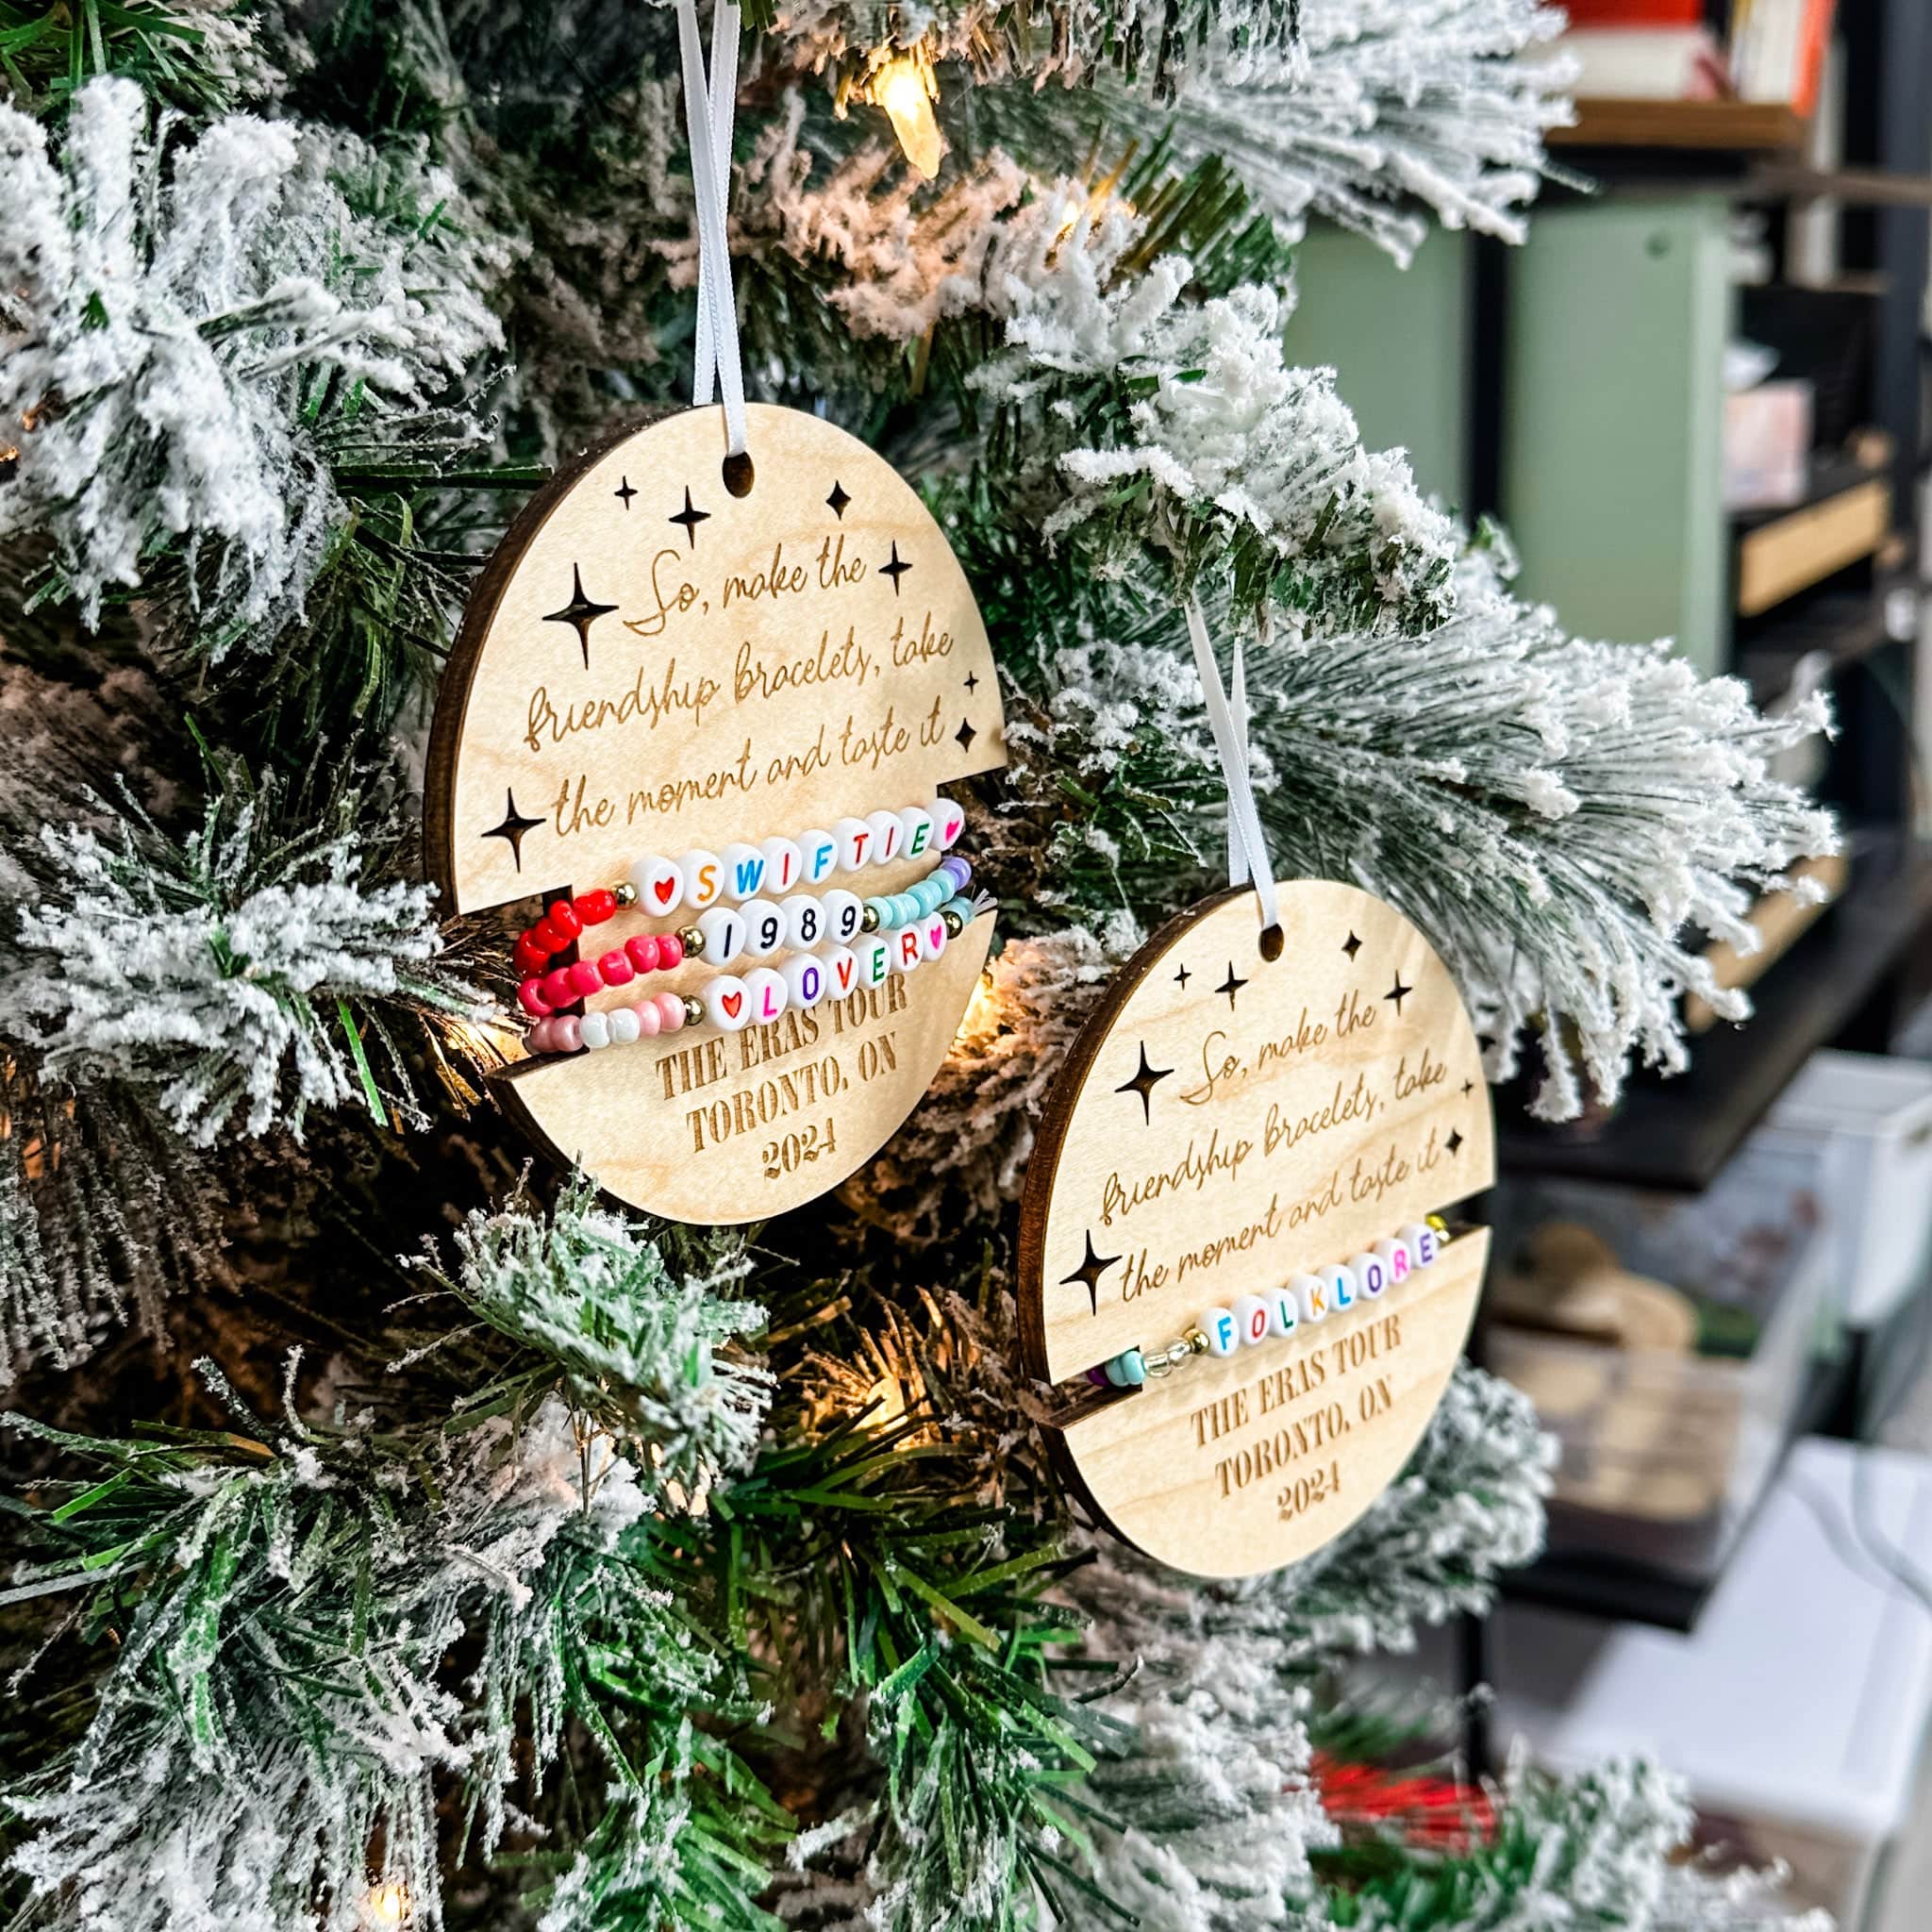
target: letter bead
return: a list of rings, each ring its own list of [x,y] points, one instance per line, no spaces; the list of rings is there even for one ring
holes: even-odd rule
[[[902,973],[911,972],[922,960],[920,935],[916,927],[907,926],[895,931],[892,944],[893,950],[892,970]]]
[[[870,862],[875,865],[890,864],[900,857],[904,840],[904,828],[896,812],[882,809],[867,814],[867,823],[873,834]]]
[[[1440,1254],[1441,1238],[1434,1228],[1424,1223],[1416,1223],[1400,1229],[1401,1238],[1409,1247],[1414,1268],[1426,1268],[1432,1265]]]
[[[1235,1299],[1230,1309],[1244,1345],[1255,1346],[1265,1341],[1269,1335],[1270,1321],[1268,1307],[1258,1297],[1244,1295]]]
[[[1323,1277],[1328,1289],[1330,1311],[1337,1314],[1346,1313],[1355,1306],[1358,1296],[1359,1285],[1352,1270],[1344,1264],[1337,1263],[1323,1270]]]
[[[1299,1324],[1299,1312],[1293,1292],[1289,1288],[1279,1288],[1270,1291],[1264,1298],[1268,1307],[1270,1334],[1278,1340],[1293,1335]]]
[[[1348,1266],[1355,1277],[1363,1297],[1370,1299],[1379,1298],[1389,1284],[1386,1266],[1376,1255],[1365,1252],[1351,1257]]]
[[[928,962],[937,960],[944,951],[949,940],[944,920],[935,915],[921,924],[917,929],[921,958]]]
[[[1399,1286],[1407,1277],[1412,1266],[1411,1253],[1407,1243],[1400,1238],[1389,1238],[1376,1244],[1374,1254],[1385,1264],[1389,1287]]]
[[[834,888],[824,894],[821,902],[831,938],[841,945],[848,944],[857,939],[863,927],[864,906],[858,896],[841,888]]]
[[[875,934],[864,937],[854,949],[858,964],[858,982],[861,987],[874,988],[884,983],[893,966],[892,949],[887,941]]]
[[[677,865],[683,880],[683,902],[690,910],[702,911],[717,902],[724,888],[724,874],[718,856],[701,848],[694,848],[683,855]]]
[[[719,858],[724,875],[724,890],[728,898],[740,902],[755,897],[762,888],[765,870],[764,856],[758,848],[741,841],[728,844],[722,849]]]
[[[785,944],[793,951],[813,948],[827,935],[827,922],[824,908],[816,898],[805,893],[795,893],[783,900],[779,908],[785,922]]]
[[[803,1010],[815,1007],[826,992],[828,984],[827,963],[809,954],[793,954],[780,969],[786,984],[789,1005]]]
[[[838,944],[824,956],[826,979],[826,995],[835,999],[846,997],[858,989],[860,966],[857,955],[845,946]]]
[[[1295,1295],[1303,1322],[1313,1324],[1323,1322],[1329,1313],[1328,1287],[1324,1279],[1306,1274],[1297,1274],[1291,1278],[1287,1288]]]
[[[847,874],[858,871],[870,861],[874,840],[873,829],[866,821],[856,818],[845,818],[837,822],[831,830],[838,842],[839,870]]]
[[[720,906],[704,912],[695,923],[703,941],[702,959],[708,965],[723,969],[741,955],[744,948],[746,934],[746,920],[740,909]]]
[[[1207,1342],[1208,1353],[1224,1358],[1235,1353],[1241,1344],[1239,1328],[1234,1314],[1226,1307],[1213,1307],[1203,1312],[1197,1319],[1197,1324]]]
[[[750,995],[745,982],[733,974],[720,974],[706,983],[701,995],[707,1016],[710,1024],[722,1030],[736,1031],[746,1025],[752,1017]]]
[[[784,1010],[788,1003],[788,985],[781,974],[768,967],[758,967],[743,975],[753,1024],[764,1024],[775,1020]]]
[[[628,877],[638,895],[638,906],[648,914],[666,914],[673,910],[683,898],[685,889],[683,874],[677,864],[661,857],[648,855],[630,866]]]
[[[902,855],[908,859],[924,858],[932,848],[935,826],[931,813],[917,805],[904,808],[898,815],[902,829]]]
[[[781,949],[785,942],[787,924],[785,915],[775,904],[760,899],[745,902],[741,909],[746,927],[745,950],[748,957],[765,958]]]
[[[935,843],[938,850],[945,851],[958,841],[964,829],[965,817],[962,808],[949,799],[937,798],[931,808],[935,822]]]
[[[838,864],[839,841],[825,831],[813,829],[802,833],[797,841],[802,858],[801,880],[812,887],[821,884],[836,871]]]
[[[790,839],[775,837],[764,841],[760,848],[765,863],[764,890],[776,893],[789,893],[799,884],[803,871],[802,846]]]

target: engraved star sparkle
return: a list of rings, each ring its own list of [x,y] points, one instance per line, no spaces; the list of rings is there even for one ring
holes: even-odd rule
[[[851,501],[849,494],[843,491],[841,483],[836,478],[832,491],[824,500],[839,520],[842,521],[843,510]]]
[[[1343,943],[1341,949],[1353,960],[1363,943],[1351,929],[1348,939]]]
[[[1394,1003],[1398,1017],[1402,1016],[1402,1002],[1412,992],[1413,987],[1404,985],[1397,973],[1391,991],[1384,996],[1385,1000]]]
[[[962,720],[961,726],[955,736],[963,752],[968,752],[974,738],[978,735],[968,720]]]
[[[1188,981],[1192,975],[1183,963],[1178,968],[1174,977],[1184,992]]]
[[[1090,1229],[1086,1234],[1084,1257],[1079,1267],[1061,1280],[1060,1285],[1083,1284],[1089,1292],[1091,1311],[1097,1316],[1097,1293],[1099,1283],[1106,1271],[1118,1263],[1122,1257],[1102,1257],[1096,1255]]]
[[[484,831],[480,836],[504,840],[510,847],[516,871],[521,872],[521,842],[527,832],[542,824],[544,820],[521,815],[515,804],[513,791],[507,791],[507,808],[505,820],[497,826]]]
[[[1463,1097],[1467,1097],[1474,1091],[1474,1084],[1473,1080],[1465,1080],[1460,1090]]]
[[[1463,1143],[1464,1139],[1458,1129],[1453,1128],[1446,1140],[1445,1144],[1448,1153],[1453,1156],[1457,1154]]]
[[[964,680],[964,688],[970,694],[976,690],[977,680],[976,674],[970,672]]]
[[[546,614],[541,621],[570,625],[579,637],[585,668],[589,667],[590,629],[596,619],[619,608],[615,604],[600,604],[587,598],[581,581],[580,568],[574,563],[573,597],[570,603],[557,612]]]
[[[685,528],[690,548],[694,551],[696,525],[709,519],[710,513],[694,508],[690,489],[687,485],[684,491],[684,506],[683,510],[671,516],[667,520]]]
[[[912,567],[910,563],[899,558],[895,540],[891,547],[891,559],[887,565],[881,567],[881,574],[891,578],[895,596],[900,592],[900,578]]]
[[[1226,979],[1214,990],[1218,993],[1224,993],[1229,999],[1231,1011],[1234,1010],[1237,992],[1248,983],[1247,979],[1237,977],[1231,959],[1228,964]]]
[[[1114,1091],[1121,1093],[1133,1092],[1141,1098],[1143,1108],[1143,1122],[1151,1125],[1151,1091],[1157,1084],[1173,1074],[1174,1069],[1157,1069],[1150,1066],[1143,1041],[1140,1045],[1139,1067],[1135,1075]]]
[[[621,486],[612,492],[622,502],[626,512],[629,508],[631,499],[639,493],[628,482],[627,475],[621,477]]]

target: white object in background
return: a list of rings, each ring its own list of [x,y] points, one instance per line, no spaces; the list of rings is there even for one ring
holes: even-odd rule
[[[1825,1203],[1842,1319],[1851,1328],[1875,1328],[1924,1283],[1932,1231],[1932,1066],[1911,1060],[1825,1050],[1816,1053],[1776,1103],[1761,1133],[1816,1145],[1823,1158],[1820,1191]]]
[[[1814,385],[1807,379],[1768,380],[1725,395],[1724,429],[1724,507],[1730,511],[1788,508],[1803,502],[1809,486],[1809,456],[1813,436]]]
[[[1554,52],[1576,61],[1580,69],[1573,91],[1577,97],[1625,99],[1711,99],[1724,91],[1724,62],[1717,42],[1706,27],[1609,27],[1568,30],[1554,42]]]
[[[1809,1439],[1796,1445],[1690,1635],[1506,1606],[1492,1622],[1499,1736],[1523,1735],[1537,1758],[1558,1771],[1582,1770],[1609,1757],[1644,1754],[1687,1777],[1697,1807],[1789,1831],[1799,1843],[1824,1838],[1858,1849],[1861,1891],[1878,1849],[1900,1832],[1912,1794],[1922,1735],[1932,1707],[1932,1616],[1860,1541],[1856,1531],[1854,1482],[1863,1482],[1869,1524],[1920,1572],[1932,1571],[1932,1460],[1901,1453]],[[1844,1924],[1857,1924],[1861,1898],[1835,1899]]]

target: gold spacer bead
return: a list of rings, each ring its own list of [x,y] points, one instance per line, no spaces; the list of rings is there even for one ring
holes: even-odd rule
[[[965,929],[966,923],[962,916],[949,909],[944,909],[941,915],[949,939],[958,940]]]
[[[621,881],[611,889],[617,905],[621,908],[629,908],[638,902],[638,891],[636,887],[628,881]]]
[[[691,958],[702,957],[705,950],[705,935],[695,924],[677,929],[676,936],[682,944],[685,955]]]
[[[693,995],[681,995],[686,1016],[686,1025],[696,1025],[702,1024],[706,1017],[705,1009],[701,1001]]]
[[[869,933],[875,932],[880,928],[880,917],[876,906],[870,901],[863,906],[861,919],[861,929]]]

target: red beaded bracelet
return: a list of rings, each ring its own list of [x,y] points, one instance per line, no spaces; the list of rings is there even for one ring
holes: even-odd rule
[[[514,961],[518,971],[527,976],[541,973],[554,956],[575,941],[586,927],[607,922],[620,907],[635,903],[636,889],[625,884],[614,890],[601,888],[552,904],[541,917],[520,936],[515,947]]]
[[[636,935],[594,962],[586,959],[523,980],[517,995],[525,1011],[540,1020],[605,988],[626,985],[638,974],[674,970],[685,961],[687,940],[677,932],[657,936]]]

